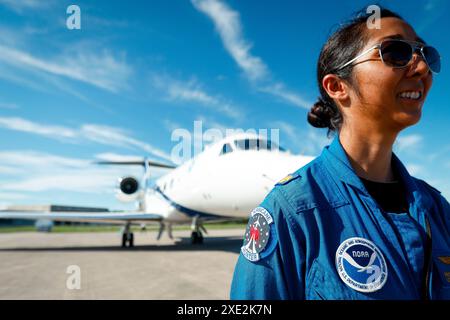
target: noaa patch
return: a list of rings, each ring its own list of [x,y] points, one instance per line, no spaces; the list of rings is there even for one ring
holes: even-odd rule
[[[336,252],[336,267],[342,281],[351,288],[358,291],[367,293],[376,291],[381,289],[386,282],[388,274],[387,266],[383,255],[376,245],[367,239],[355,237],[346,240],[342,242]]]
[[[266,209],[262,207],[257,207],[251,212],[244,238],[244,243],[241,249],[243,256],[250,261],[255,262],[267,256],[274,248],[276,244],[276,236],[274,231],[270,226],[273,222],[272,217]]]

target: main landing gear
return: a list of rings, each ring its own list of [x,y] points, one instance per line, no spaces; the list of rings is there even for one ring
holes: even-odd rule
[[[127,223],[123,229],[122,234],[122,247],[134,247],[134,235],[131,231],[131,224],[129,223]]]
[[[207,233],[207,232],[200,220],[198,216],[195,216],[192,222],[191,227],[192,232],[191,233],[191,244],[203,244],[203,239],[204,241],[202,230],[206,235]]]
[[[165,223],[161,222],[160,221],[160,225],[157,237],[157,241],[158,239],[159,241],[164,231],[167,229],[168,234],[169,238],[173,240],[172,229],[172,225],[170,223],[166,225]]]

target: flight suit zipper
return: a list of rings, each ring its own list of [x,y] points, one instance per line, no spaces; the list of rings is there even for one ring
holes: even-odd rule
[[[431,230],[429,222],[427,217],[425,217],[426,229],[427,237],[426,246],[425,257],[424,270],[426,270],[425,275],[424,273],[423,292],[423,296],[422,296],[424,300],[429,300],[430,298],[429,292],[431,264],[432,258],[432,243]]]

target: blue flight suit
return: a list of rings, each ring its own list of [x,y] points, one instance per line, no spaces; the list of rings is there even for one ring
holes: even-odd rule
[[[440,192],[421,180],[411,177],[399,159],[393,154],[392,164],[395,171],[405,186],[409,212],[397,214],[383,211],[369,194],[364,185],[355,173],[337,135],[331,145],[327,146],[319,157],[276,185],[257,210],[267,210],[272,219],[268,243],[258,256],[244,253],[256,250],[249,245],[252,239],[256,244],[258,230],[252,227],[252,231],[247,233],[243,243],[247,250],[241,250],[234,272],[230,295],[231,299],[369,299],[450,299],[450,206]]]

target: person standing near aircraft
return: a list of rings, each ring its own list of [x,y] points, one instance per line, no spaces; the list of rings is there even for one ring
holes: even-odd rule
[[[421,180],[411,176],[391,149],[400,131],[419,122],[423,104],[432,84],[433,73],[440,73],[440,56],[436,49],[427,45],[404,19],[390,10],[381,9],[381,29],[370,29],[365,25],[369,16],[364,11],[336,31],[323,47],[318,61],[317,74],[321,97],[308,114],[309,124],[336,132],[334,141],[313,161],[278,183],[251,216],[247,232],[257,217],[269,226],[265,243],[252,255],[243,250],[250,239],[246,236],[234,272],[230,295],[234,299],[450,299],[450,205],[440,192]]]

